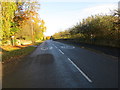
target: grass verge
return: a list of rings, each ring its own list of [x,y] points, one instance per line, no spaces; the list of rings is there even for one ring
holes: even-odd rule
[[[33,52],[37,47],[35,47],[39,45],[44,41],[39,41],[41,42],[37,42],[34,44],[25,45],[13,46],[1,46],[0,49],[2,49],[2,54],[1,52],[2,56],[2,76],[5,76],[10,74],[8,73],[13,73],[15,69],[16,71],[19,66],[21,61],[23,61],[27,59],[23,59],[23,58]]]
[[[29,54],[37,48],[33,46],[36,45],[34,46],[36,46],[42,43],[43,42],[37,42],[33,45],[33,44],[26,45],[14,46],[5,46],[1,47],[2,49],[2,62],[5,63],[13,61],[13,59],[17,59],[24,56]]]

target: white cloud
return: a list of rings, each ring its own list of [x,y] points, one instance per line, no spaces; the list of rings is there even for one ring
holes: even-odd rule
[[[87,8],[82,11],[82,13],[86,13],[88,15],[103,14],[110,14],[110,11],[118,8],[117,4],[105,4],[103,5],[96,6],[88,8]]]

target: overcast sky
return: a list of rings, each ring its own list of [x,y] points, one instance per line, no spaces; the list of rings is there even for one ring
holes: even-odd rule
[[[109,14],[111,13],[110,10],[113,10],[118,8],[118,4],[117,4],[119,0],[42,0],[40,1],[41,7],[40,12],[39,10],[40,18],[41,18],[45,21],[47,28],[47,30],[45,34],[47,36],[53,35],[56,32],[62,31],[75,25],[76,25],[76,23],[81,21],[83,18],[87,18],[89,16],[97,14]]]

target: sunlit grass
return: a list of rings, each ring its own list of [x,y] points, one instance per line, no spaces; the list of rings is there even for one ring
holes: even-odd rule
[[[22,45],[16,46],[1,46],[2,50],[2,54],[1,52],[2,56],[2,62],[8,62],[12,60],[12,59],[16,59],[23,56],[30,54],[31,52],[35,50],[36,46],[35,48],[34,45],[38,45],[44,41],[38,41],[40,42],[36,42],[33,46],[33,44]]]

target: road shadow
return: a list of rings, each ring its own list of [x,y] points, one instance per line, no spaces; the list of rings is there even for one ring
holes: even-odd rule
[[[41,55],[37,55],[37,59],[36,62],[44,65],[45,64],[50,64],[54,62],[54,56],[51,54],[39,54]]]

